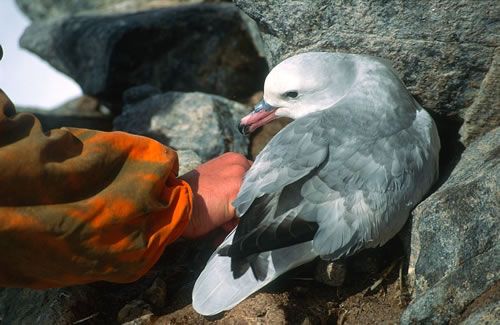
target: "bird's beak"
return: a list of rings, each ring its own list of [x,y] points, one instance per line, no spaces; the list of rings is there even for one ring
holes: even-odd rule
[[[277,107],[272,106],[263,99],[254,107],[253,112],[242,118],[238,127],[241,134],[247,135],[251,133],[260,127],[264,125],[277,118],[275,114]]]

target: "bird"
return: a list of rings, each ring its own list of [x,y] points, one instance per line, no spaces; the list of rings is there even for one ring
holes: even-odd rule
[[[263,98],[250,114],[241,119],[239,130],[247,135],[275,118],[288,117],[294,120],[274,136],[257,156],[252,166],[247,172],[233,205],[240,222],[213,253],[194,285],[192,296],[193,308],[202,315],[215,315],[230,309],[287,271],[318,258],[333,261],[347,257],[364,249],[382,246],[402,229],[411,211],[423,198],[438,178],[440,141],[436,126],[430,115],[410,94],[389,61],[374,56],[332,52],[305,52],[290,57],[275,66],[265,78]]]

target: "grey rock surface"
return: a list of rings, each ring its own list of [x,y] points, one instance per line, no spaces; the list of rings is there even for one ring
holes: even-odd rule
[[[0,288],[0,324],[52,324],[56,325],[71,324],[94,314],[96,309],[95,294],[93,288],[83,286],[60,289],[39,290],[8,288],[4,289]]]
[[[122,105],[122,93],[130,87],[149,84],[163,91],[201,91],[241,100],[251,96],[262,84],[267,71],[267,64],[255,44],[251,24],[243,18],[240,11],[232,4],[221,3],[219,4],[200,4],[159,9],[129,14],[101,15],[84,15],[64,17],[55,20],[35,22],[25,30],[20,42],[23,47],[37,54],[57,69],[71,77],[81,86],[84,93],[98,98],[106,106],[115,112],[120,112]]]
[[[44,0],[40,1],[24,0],[15,0],[18,6],[30,19],[35,20],[51,19],[62,16],[73,15],[80,13],[96,12],[96,11],[109,13],[128,12],[154,8],[165,7],[182,4],[190,4],[194,3],[207,2],[203,0],[87,0],[83,1],[79,0]]]
[[[496,47],[495,54],[490,69],[483,80],[478,94],[471,105],[465,110],[463,116],[464,122],[460,130],[462,138],[462,142],[467,145],[474,141],[477,137],[500,125],[500,47]]]
[[[478,310],[472,314],[468,317],[462,322],[460,324],[464,325],[489,324],[493,325],[498,323],[500,319],[500,301],[497,300],[496,302],[493,302]]]
[[[430,288],[421,295],[416,297],[404,312],[401,319],[401,324],[416,324],[421,323],[444,324],[450,323],[451,319],[455,318],[462,313],[469,304],[492,286],[500,279],[499,268],[500,250],[498,245],[482,254],[474,257],[466,261],[459,267],[451,272]]]
[[[427,322],[446,323],[455,315],[460,314],[466,306],[496,283],[500,278],[500,229],[498,219],[500,215],[500,193],[499,189],[500,167],[500,128],[496,128],[469,146],[463,153],[461,159],[450,176],[442,186],[415,209],[413,213],[409,275],[414,284],[415,299],[403,314],[402,323]]]
[[[114,120],[114,129],[151,137],[177,150],[191,150],[198,154],[203,162],[228,151],[238,152],[246,155],[248,151],[248,139],[237,131],[237,125],[239,121],[249,110],[246,106],[218,96],[200,93],[167,92],[163,94],[156,95],[136,103],[124,106],[123,113]]]
[[[201,158],[193,151],[191,150],[179,150],[177,151],[179,162],[179,175],[182,175],[194,169],[199,166],[202,162]]]
[[[262,31],[270,63],[274,65],[283,59],[299,52],[318,50],[346,52],[372,55],[388,59],[393,62],[394,66],[411,92],[424,107],[442,115],[461,115],[477,100],[482,82],[492,65],[495,50],[500,44],[500,8],[496,0],[473,1],[462,0],[400,1],[384,1],[300,0],[296,1],[278,0],[269,1],[235,0],[236,5],[257,21]],[[498,81],[493,87],[482,87],[482,96],[489,101],[498,101]],[[483,118],[488,120],[499,113],[497,108],[495,112],[483,113]],[[494,125],[494,122],[482,121],[483,124]],[[484,129],[483,133],[489,131],[490,127]]]

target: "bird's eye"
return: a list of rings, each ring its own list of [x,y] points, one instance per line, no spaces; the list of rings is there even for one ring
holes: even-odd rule
[[[298,97],[298,92],[296,91],[288,91],[284,93],[284,97],[289,98],[294,98]]]

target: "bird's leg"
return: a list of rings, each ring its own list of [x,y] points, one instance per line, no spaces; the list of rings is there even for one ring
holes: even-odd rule
[[[340,259],[335,261],[320,260],[317,264],[315,274],[315,279],[320,282],[324,283],[330,286],[339,287],[344,283],[347,269],[346,264],[344,259]]]
[[[388,276],[393,269],[400,260],[401,259],[396,259],[398,260],[393,261],[382,273],[380,277],[377,281],[373,282],[375,283],[365,291],[365,295],[369,293],[370,292],[372,292],[377,289]]]

